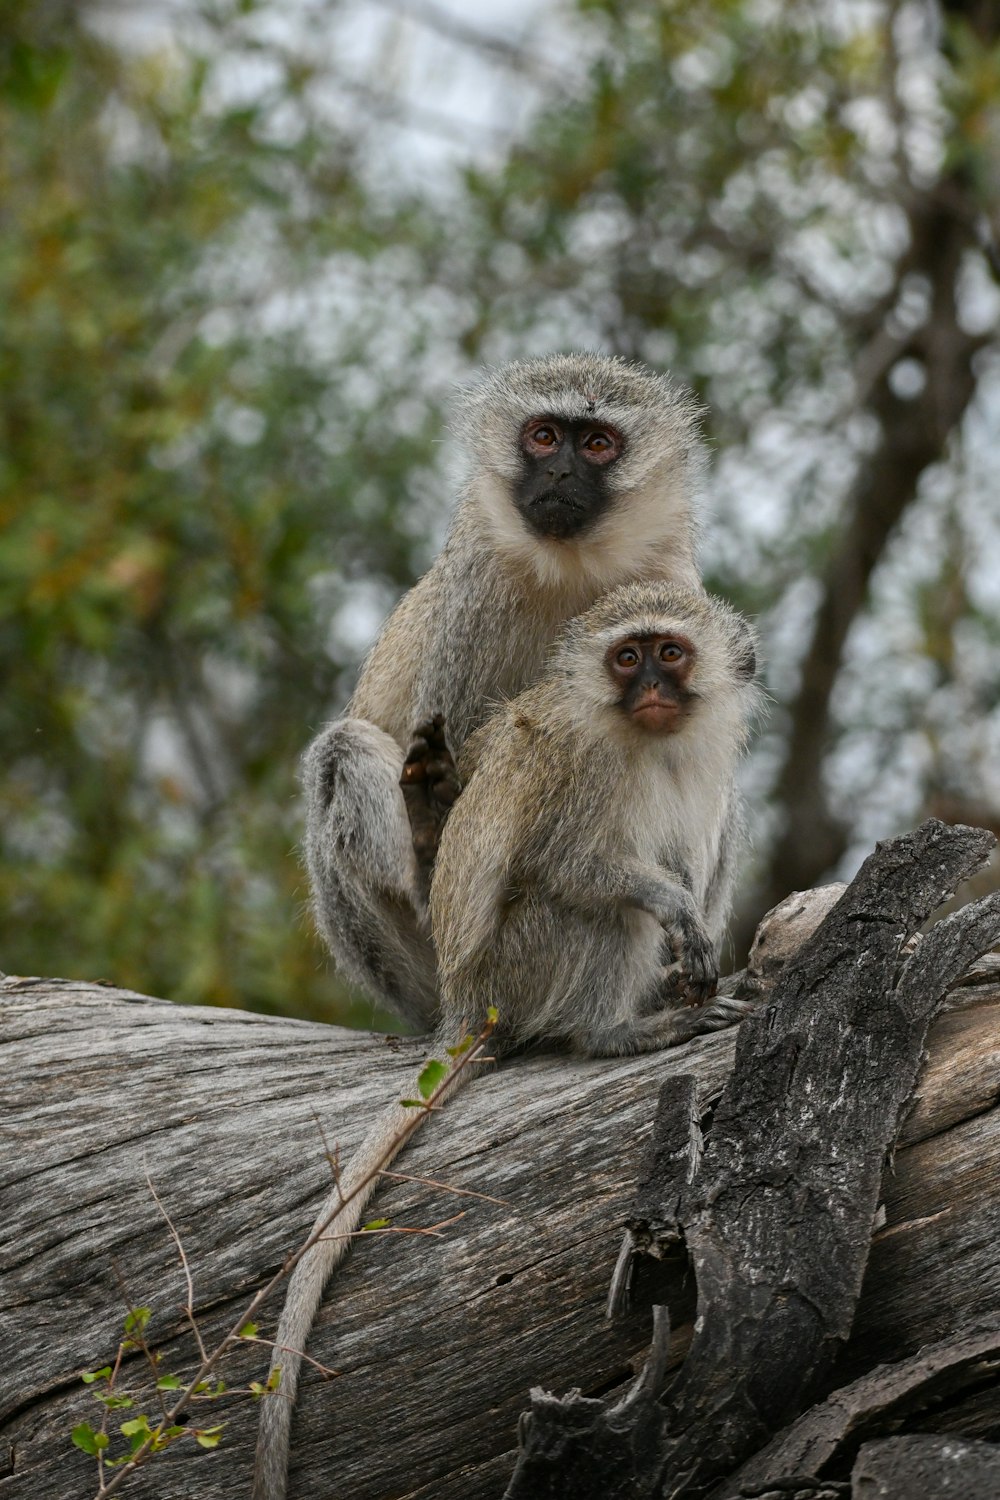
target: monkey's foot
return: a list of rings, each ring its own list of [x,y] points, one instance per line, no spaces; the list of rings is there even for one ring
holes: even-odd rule
[[[753,1002],[732,997],[716,997],[712,1003],[691,1009],[685,1012],[691,1035],[697,1035],[729,1027],[739,1022],[747,1014],[756,1008]]]
[[[455,764],[445,738],[443,715],[438,714],[417,727],[403,766],[400,781],[411,829],[414,850],[421,867],[428,873],[434,862],[442,829],[449,813],[462,790]]]

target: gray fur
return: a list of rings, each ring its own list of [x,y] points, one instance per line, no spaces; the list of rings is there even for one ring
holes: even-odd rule
[[[615,585],[632,578],[667,577],[697,589],[694,519],[705,465],[695,401],[682,387],[639,366],[597,354],[571,354],[501,366],[460,401],[456,425],[469,450],[468,474],[446,545],[434,565],[394,610],[370,654],[344,718],[326,727],[311,746],[304,763],[307,825],[305,848],[317,924],[343,972],[412,1027],[429,1030],[437,1016],[434,965],[424,895],[409,858],[410,828],[392,774],[389,741],[404,755],[419,721],[443,712],[449,744],[456,754],[496,705],[518,693],[541,673],[548,647],[564,622]],[[607,474],[615,502],[587,534],[571,540],[539,539],[530,533],[509,498],[523,422],[534,414],[573,418],[581,413],[617,426],[626,441],[622,457]]]

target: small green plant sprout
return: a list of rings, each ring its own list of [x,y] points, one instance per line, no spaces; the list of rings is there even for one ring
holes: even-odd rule
[[[182,1241],[147,1172],[147,1186],[174,1242],[184,1275],[187,1295],[182,1310],[198,1355],[197,1367],[190,1376],[161,1370],[162,1354],[151,1346],[147,1333],[153,1313],[148,1306],[129,1305],[114,1363],[81,1373],[81,1380],[102,1407],[100,1425],[80,1420],[70,1434],[73,1445],[96,1460],[98,1475],[94,1500],[103,1500],[121,1490],[129,1475],[176,1442],[187,1439],[203,1449],[215,1449],[222,1440],[226,1423],[198,1427],[189,1418],[197,1403],[214,1402],[226,1396],[262,1399],[278,1394],[282,1371],[276,1366],[265,1383],[252,1381],[245,1387],[228,1387],[216,1370],[222,1360],[240,1341],[284,1348],[259,1335],[255,1314],[323,1234],[336,1214],[378,1174],[420,1182],[450,1193],[502,1203],[499,1199],[425,1178],[388,1171],[388,1164],[426,1116],[439,1108],[456,1074],[474,1062],[494,1060],[481,1055],[497,1023],[497,1012],[491,1008],[482,1030],[447,1050],[451,1063],[430,1059],[418,1077],[419,1100],[407,1101],[416,1111],[387,1146],[383,1159],[350,1193],[341,1196],[333,1211],[284,1262],[277,1272],[259,1289],[234,1324],[210,1351],[206,1346],[196,1318],[193,1276]],[[425,1228],[395,1230],[387,1219],[369,1220],[360,1233],[409,1233],[435,1235],[464,1215],[460,1214]],[[123,1389],[122,1365],[125,1355],[141,1353],[148,1374],[142,1387]],[[327,1378],[340,1374],[299,1351],[292,1350]],[[327,1151],[336,1182],[340,1181],[338,1154]],[[116,1413],[131,1413],[118,1423]],[[108,1429],[117,1424],[115,1437]]]
[[[453,1071],[447,1064],[438,1059],[430,1059],[425,1065],[418,1077],[417,1086],[420,1099],[404,1099],[400,1102],[406,1108],[429,1109],[434,1107],[430,1102],[439,1086]]]
[[[276,1366],[270,1373],[266,1383],[255,1381],[250,1382],[249,1388],[254,1397],[258,1398],[276,1393],[280,1387],[281,1373],[281,1366]]]

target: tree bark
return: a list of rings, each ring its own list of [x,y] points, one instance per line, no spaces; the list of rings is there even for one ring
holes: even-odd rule
[[[966,907],[933,927],[904,959],[906,940],[958,885],[984,863],[995,841],[990,833],[928,821],[912,834],[878,846],[807,944],[778,977],[771,1003],[743,1024],[733,1070],[703,1138],[690,1077],[663,1085],[651,1156],[642,1175],[631,1234],[659,1253],[682,1242],[695,1272],[698,1301],[694,1340],[680,1372],[660,1402],[656,1379],[646,1378],[623,1403],[586,1402],[577,1393],[562,1403],[537,1392],[522,1424],[522,1451],[507,1500],[672,1497],[704,1498],[817,1395],[851,1329],[878,1204],[882,1172],[914,1085],[930,1017],[948,987],[1000,934],[1000,894]],[[661,1318],[653,1362],[662,1361],[665,1324]]]
[[[0,982],[0,1036],[6,1048],[0,1308],[0,1422],[9,1460],[0,1469],[1,1499],[87,1500],[97,1492],[95,1461],[70,1445],[71,1428],[101,1411],[79,1374],[114,1360],[127,1303],[153,1308],[148,1335],[167,1373],[195,1368],[193,1338],[180,1311],[186,1292],[177,1253],[144,1178],[147,1171],[183,1241],[194,1277],[195,1303],[206,1342],[225,1329],[306,1232],[331,1178],[321,1132],[347,1156],[384,1102],[408,1093],[425,1045],[229,1011],[178,1007],[104,986],[14,978]],[[474,1500],[504,1493],[514,1469],[518,1418],[532,1385],[614,1401],[630,1392],[648,1353],[654,1303],[668,1305],[673,1329],[662,1363],[675,1368],[691,1343],[694,1285],[682,1253],[637,1266],[628,1316],[608,1323],[604,1303],[660,1085],[691,1077],[690,1109],[702,1119],[719,1098],[734,1061],[734,1031],[645,1058],[583,1062],[555,1054],[516,1059],[488,1073],[427,1124],[397,1164],[401,1171],[502,1200],[459,1197],[419,1182],[390,1182],[371,1211],[401,1229],[427,1228],[461,1213],[438,1237],[390,1232],[363,1236],[335,1280],[307,1352],[339,1374],[329,1381],[307,1366],[294,1424],[291,1496],[363,1500]],[[925,1343],[950,1340],[956,1329],[1000,1324],[1000,1217],[993,1189],[1000,1170],[1000,964],[986,959],[950,991],[947,1011],[933,1022],[912,1108],[880,1187],[881,1205],[852,1332],[826,1384],[868,1379],[879,1364],[913,1358]],[[184,1439],[127,1480],[122,1494],[168,1500],[240,1500],[248,1493],[257,1407],[237,1388],[265,1376],[269,1350],[242,1343],[221,1372],[232,1394],[196,1414],[200,1423],[226,1422],[220,1448],[206,1453]],[[944,1358],[952,1385],[917,1428],[981,1441],[1000,1438],[999,1359],[980,1352]],[[891,1401],[862,1434],[874,1441],[908,1429]],[[141,1358],[127,1356],[124,1386],[154,1411]],[[259,1320],[261,1335],[273,1334],[281,1292]]]

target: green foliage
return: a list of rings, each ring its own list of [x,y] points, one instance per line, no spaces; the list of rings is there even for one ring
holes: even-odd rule
[[[90,1456],[97,1456],[98,1452],[107,1448],[109,1440],[106,1434],[94,1430],[88,1422],[83,1422],[74,1427],[71,1435],[72,1441],[75,1445]]]
[[[266,1382],[251,1381],[248,1388],[255,1399],[275,1394],[279,1390],[281,1381],[281,1367],[277,1366],[270,1372]]]
[[[418,1090],[423,1100],[428,1100],[448,1074],[449,1070],[448,1065],[437,1059],[431,1059],[425,1064],[418,1078]]]
[[[370,411],[341,395],[365,359],[365,329],[344,327],[337,370],[322,372],[296,330],[270,329],[258,288],[240,286],[240,259],[260,236],[288,278],[276,301],[333,257],[374,255],[383,233],[358,196],[346,150],[308,128],[293,149],[271,143],[264,125],[277,100],[222,111],[210,102],[211,69],[197,56],[134,59],[99,42],[68,3],[49,30],[22,4],[0,22],[0,652],[6,673],[0,704],[0,908],[4,912],[1,964],[6,970],[97,977],[179,999],[330,1015],[348,1003],[326,974],[302,911],[306,888],[296,859],[295,766],[304,744],[343,691],[352,651],[329,641],[331,623],[356,577],[379,579],[387,597],[412,578],[422,541],[399,523],[407,476],[429,466],[437,415],[421,407],[405,430],[374,426]],[[222,52],[247,6],[216,7],[212,49]],[[282,93],[292,104],[307,80],[288,75]],[[309,200],[306,218],[287,209],[296,191]]]

